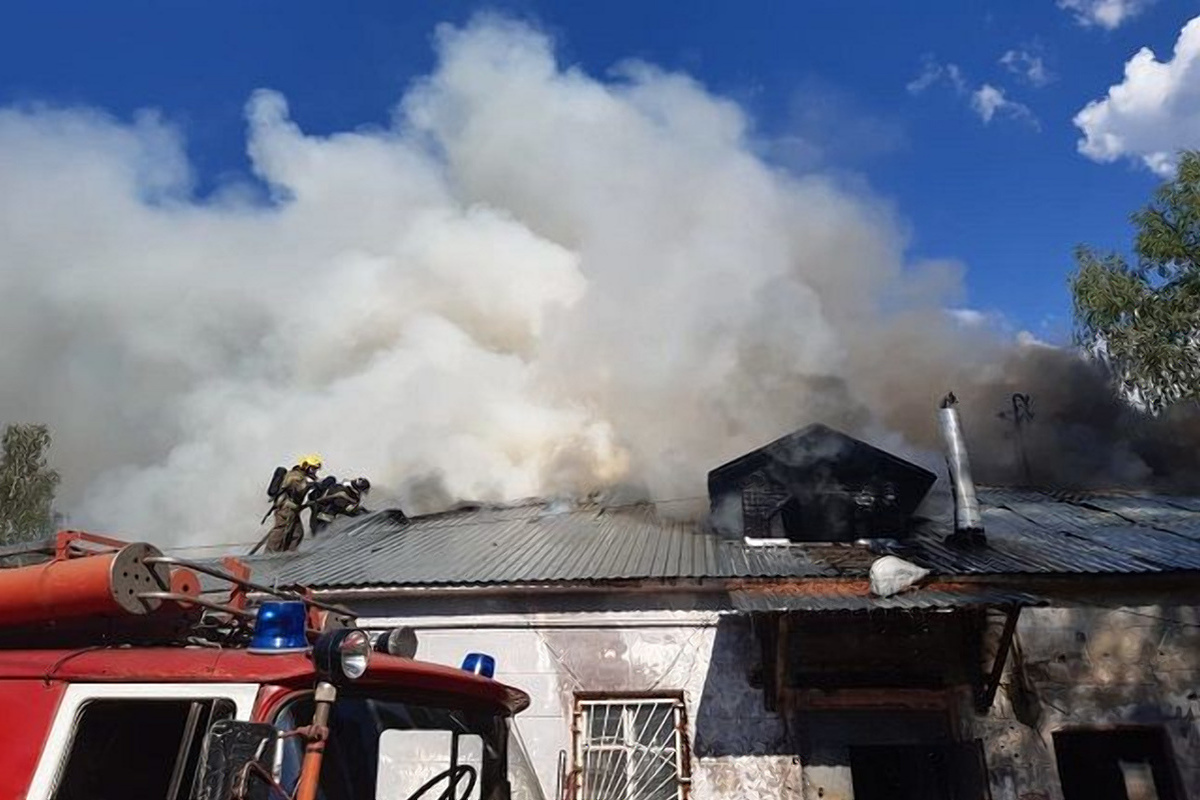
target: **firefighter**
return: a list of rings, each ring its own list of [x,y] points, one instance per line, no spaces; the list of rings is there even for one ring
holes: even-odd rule
[[[279,552],[295,550],[303,539],[303,525],[300,512],[309,491],[316,482],[316,477],[323,464],[320,455],[312,454],[301,458],[295,466],[284,476],[278,492],[275,496],[273,505],[274,521],[267,538],[266,552]]]
[[[311,521],[311,528],[314,536],[327,527],[338,516],[357,516],[368,513],[361,503],[370,489],[370,483],[366,477],[360,477],[353,480],[334,485],[312,502],[313,511]]]

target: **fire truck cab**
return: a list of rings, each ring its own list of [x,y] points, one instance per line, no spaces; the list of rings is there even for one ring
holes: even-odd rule
[[[461,669],[414,660],[415,636],[405,629],[374,635],[356,628],[346,611],[291,592],[279,592],[250,582],[244,565],[229,559],[219,568],[164,556],[154,547],[62,532],[43,563],[0,570],[0,700],[8,718],[0,722],[0,797],[33,800],[231,800],[235,798],[315,800],[509,800],[508,765],[509,718],[529,705],[529,696],[490,678],[495,665],[487,655],[469,654]],[[214,581],[233,587],[213,590]]]

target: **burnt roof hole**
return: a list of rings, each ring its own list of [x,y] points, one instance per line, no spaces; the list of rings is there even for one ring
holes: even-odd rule
[[[712,470],[708,476],[711,527],[726,538],[785,539],[795,542],[850,542],[860,539],[903,539],[907,533],[910,519],[936,480],[934,473],[824,425],[810,425]]]

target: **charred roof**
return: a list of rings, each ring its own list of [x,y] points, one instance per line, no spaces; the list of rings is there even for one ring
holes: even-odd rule
[[[814,424],[785,436],[712,470],[708,476],[709,499],[720,529],[728,536],[833,542],[878,537],[902,538],[907,534],[909,521],[936,480],[934,473],[825,425]]]

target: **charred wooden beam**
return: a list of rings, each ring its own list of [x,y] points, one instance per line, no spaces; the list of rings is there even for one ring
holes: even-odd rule
[[[1007,610],[1007,616],[990,673],[985,682],[978,690],[976,694],[976,711],[980,713],[986,713],[993,703],[1006,662],[1011,649],[1021,609],[1020,605],[1012,605]]]

